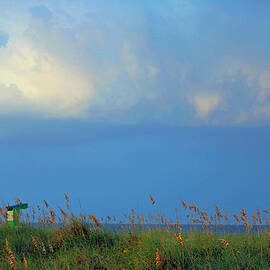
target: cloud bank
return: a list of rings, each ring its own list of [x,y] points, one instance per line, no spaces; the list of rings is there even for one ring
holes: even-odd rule
[[[119,122],[123,123],[146,122],[158,122],[182,125],[264,125],[270,122],[270,56],[266,41],[268,25],[267,20],[257,21],[252,14],[253,8],[265,18],[262,7],[246,7],[240,18],[236,12],[237,7],[229,4],[216,6],[210,1],[199,4],[194,1],[170,0],[165,3],[161,1],[138,2],[122,1],[111,3],[100,1],[78,1],[77,6],[67,1],[54,2],[50,1],[30,1],[23,5],[18,0],[0,4],[0,8],[5,11],[0,21],[0,115],[23,115],[37,118],[76,119],[87,119],[91,121]],[[14,23],[15,16],[19,23]],[[231,23],[236,27],[231,30]]]

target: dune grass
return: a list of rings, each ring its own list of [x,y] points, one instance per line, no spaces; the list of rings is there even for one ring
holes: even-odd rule
[[[150,231],[112,232],[99,229],[92,229],[80,223],[75,230],[70,227],[52,230],[33,228],[28,225],[13,228],[1,227],[0,232],[0,269],[264,269],[270,269],[270,237],[269,233],[233,235],[229,234],[219,235],[203,232],[192,232],[179,234],[182,240],[181,246],[174,232],[158,231]],[[10,252],[6,248],[7,243],[14,256],[14,263],[11,264]]]
[[[267,210],[264,217],[260,211],[253,217],[254,225],[259,224],[257,231],[250,232],[252,225],[245,211],[242,209],[237,217],[239,224],[245,227],[246,232],[242,233],[216,233],[205,222],[215,222],[214,226],[224,226],[218,223],[223,218],[228,221],[227,213],[223,214],[217,207],[215,216],[211,218],[204,211],[200,211],[197,207],[183,204],[186,210],[194,211],[187,216],[192,217],[193,223],[200,223],[202,230],[183,231],[177,219],[175,223],[161,215],[146,218],[132,210],[131,215],[125,215],[129,221],[129,226],[124,225],[123,221],[119,221],[119,226],[123,229],[116,231],[107,230],[103,225],[110,222],[117,223],[115,218],[108,217],[103,219],[89,214],[88,219],[82,213],[78,218],[71,213],[68,196],[66,198],[67,202],[66,206],[67,210],[60,209],[61,218],[56,215],[45,201],[45,210],[38,206],[38,210],[31,210],[40,224],[38,228],[26,223],[30,216],[27,216],[22,225],[12,228],[8,227],[4,219],[0,227],[0,269],[49,269],[106,269],[110,270],[119,269],[136,269],[140,270],[151,269],[219,269],[270,269],[270,233],[263,227],[263,219],[268,224]],[[1,209],[2,216],[6,219],[6,213]],[[156,222],[155,226],[149,224],[151,220]],[[139,225],[144,230],[138,230]],[[62,225],[56,222],[57,218]],[[150,198],[154,205],[154,199]]]

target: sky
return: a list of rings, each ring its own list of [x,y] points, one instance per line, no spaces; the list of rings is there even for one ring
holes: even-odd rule
[[[204,209],[213,209],[217,204],[236,213],[243,207],[252,210],[267,208],[270,170],[268,165],[270,149],[270,22],[269,18],[270,2],[263,0],[258,3],[250,0],[228,1],[163,0],[135,1],[128,0],[58,1],[46,0],[8,1],[0,0],[0,166],[1,180],[0,201],[10,202],[16,197],[33,204],[46,200],[56,207],[63,205],[63,192],[69,194],[74,203],[74,208],[94,211],[98,215],[121,214],[135,208],[144,213],[163,211],[168,213],[178,206],[181,198]],[[149,201],[148,192],[156,198],[157,204],[154,209]]]

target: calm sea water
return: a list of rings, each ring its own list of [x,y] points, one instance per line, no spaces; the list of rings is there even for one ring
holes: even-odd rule
[[[188,232],[193,232],[212,231],[218,234],[230,233],[231,234],[244,234],[246,233],[246,229],[244,225],[224,225],[223,227],[215,226],[208,227],[207,229],[203,229],[200,225],[181,225],[182,227],[182,231],[183,233]],[[123,229],[119,224],[103,224],[101,228],[103,230],[105,230],[115,232],[126,232],[128,228],[131,232],[133,229],[131,225],[132,224],[122,224],[123,228],[124,227],[124,231]],[[136,224],[136,230],[139,231],[151,230],[155,231],[157,226],[163,230],[166,230],[167,227],[165,225],[161,225],[151,224],[142,226],[141,224]],[[268,225],[262,225],[261,227],[259,226],[255,226],[250,230],[249,228],[248,232],[252,234],[255,234],[259,232],[270,232],[270,226]],[[47,226],[44,228],[52,229],[57,227],[58,226],[62,228],[63,224],[59,224],[57,225],[51,226]],[[32,226],[38,228],[44,227],[43,226],[33,222]],[[175,232],[179,231],[179,229],[174,229]]]
[[[206,229],[204,229],[199,225],[182,225],[182,231],[183,233],[188,232],[200,232],[208,230],[208,231],[212,231],[218,234],[228,233],[237,234],[242,234],[246,233],[246,229],[244,225],[225,225],[222,227],[216,226],[212,226]],[[250,233],[265,232],[265,231],[270,232],[270,226],[264,225],[262,226],[255,226],[250,230],[249,228],[249,233]],[[120,225],[116,224],[105,224],[107,225],[103,225],[103,229],[110,231],[114,231],[116,232],[123,231],[123,230]],[[137,224],[136,226],[136,230],[140,231],[149,230],[156,230],[157,225],[153,224],[152,225],[144,226]],[[127,225],[130,230],[132,230],[131,224],[123,224],[123,225],[125,229],[124,231],[126,231],[126,227]],[[167,226],[163,225],[158,225],[162,230],[166,230]],[[179,229],[175,229],[174,231],[179,231]]]

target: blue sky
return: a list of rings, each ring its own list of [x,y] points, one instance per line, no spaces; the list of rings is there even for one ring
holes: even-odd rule
[[[144,1],[33,1],[0,1],[0,166],[2,184],[0,199],[6,202],[18,197],[33,203],[45,199],[56,206],[63,204],[63,192],[70,194],[76,209],[81,202],[82,208],[94,210],[97,215],[120,214],[134,207],[145,212],[153,211],[147,197],[149,191],[157,199],[161,211],[172,211],[179,203],[179,199],[185,199],[209,210],[218,204],[232,211],[245,207],[252,210],[267,207],[267,191],[270,187],[268,166],[270,142],[270,70],[269,1],[227,1],[222,3],[217,1],[156,0]]]

